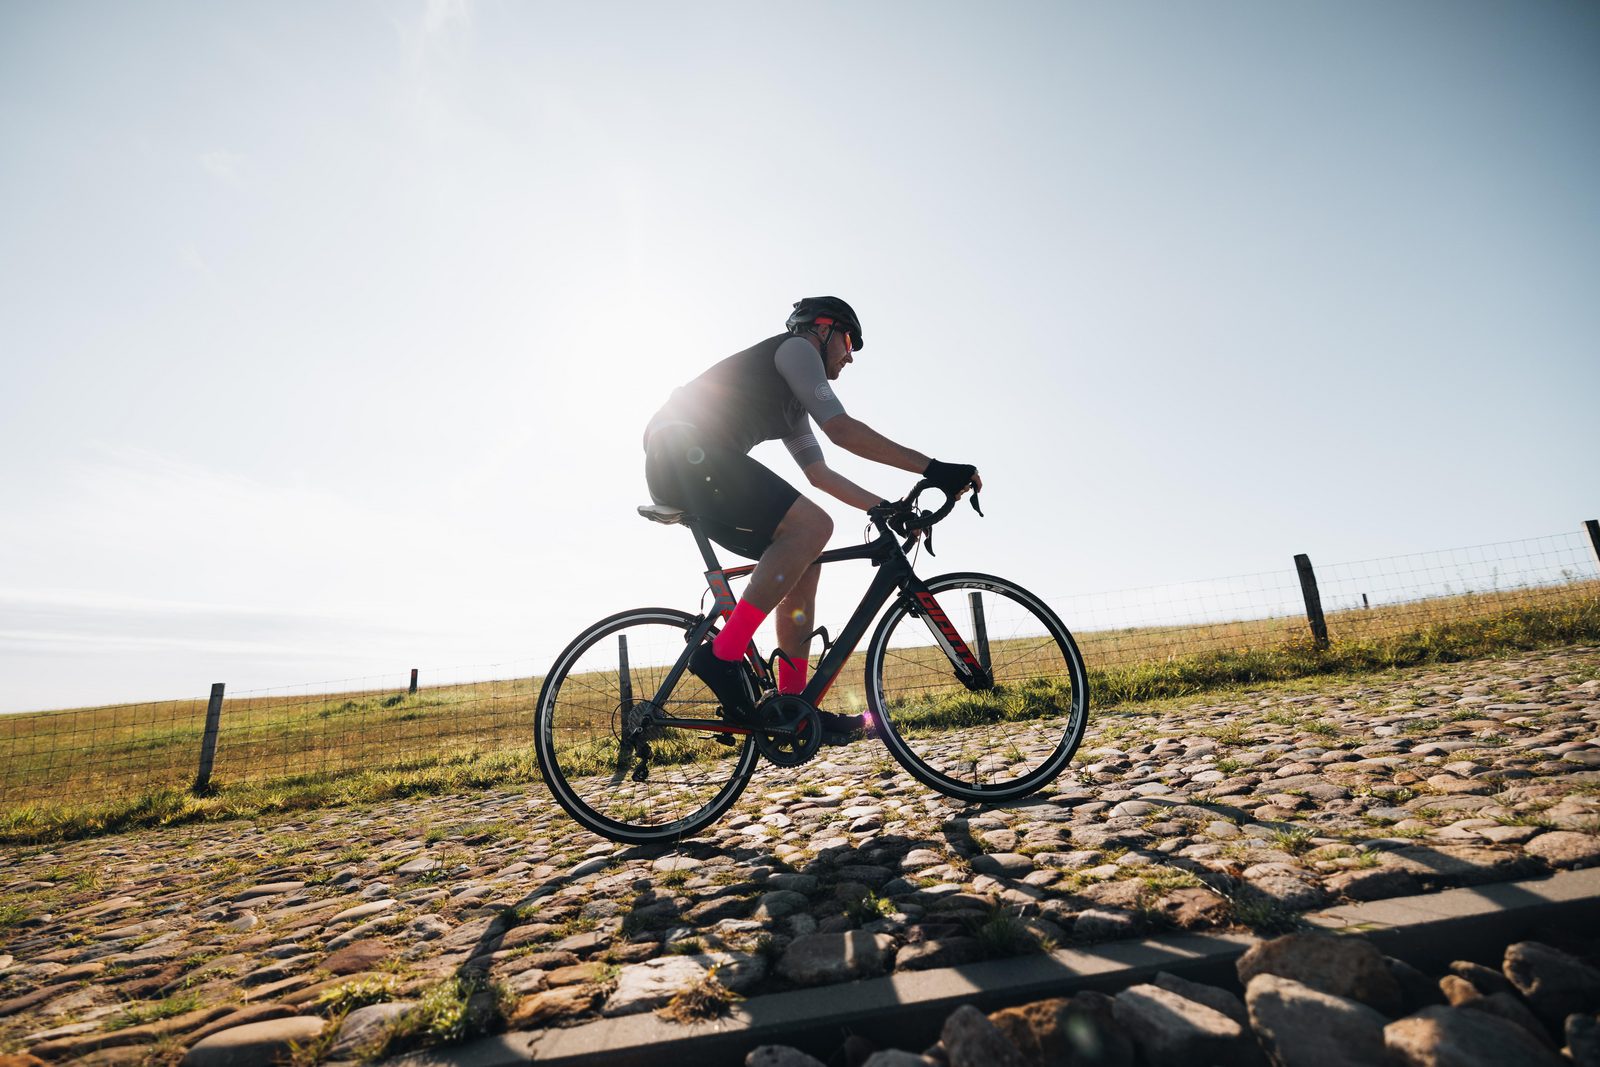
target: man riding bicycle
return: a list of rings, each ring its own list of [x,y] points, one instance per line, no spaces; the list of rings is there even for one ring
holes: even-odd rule
[[[778,691],[798,694],[806,687],[819,567],[813,563],[833,533],[829,514],[747,453],[759,442],[781,438],[811,485],[854,507],[869,510],[888,503],[827,466],[812,428],[813,419],[833,443],[860,457],[926,477],[951,496],[983,486],[973,465],[943,463],[886,438],[846,412],[830,385],[863,347],[860,319],[843,299],[810,297],[795,303],[784,332],[726,358],[677,390],[651,419],[645,431],[646,480],[654,502],[691,511],[711,540],[758,563],[742,596],[715,638],[694,651],[689,668],[712,689],[730,720],[750,716],[759,696],[754,675],[742,660],[755,629],[777,607]],[[821,712],[825,741],[843,743],[861,735],[864,717]]]

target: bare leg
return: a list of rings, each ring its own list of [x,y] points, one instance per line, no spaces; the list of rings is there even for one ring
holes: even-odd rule
[[[743,593],[743,599],[765,613],[771,613],[777,605],[810,574],[811,594],[814,598],[816,583],[814,561],[823,550],[833,530],[832,518],[817,505],[802,497],[795,501],[776,529],[772,542],[762,555]],[[781,647],[784,621],[778,620]]]
[[[801,664],[809,659],[810,636],[816,628],[814,620],[816,592],[821,568],[814,564],[804,572],[800,580],[781,601],[775,619],[778,649],[794,663]]]

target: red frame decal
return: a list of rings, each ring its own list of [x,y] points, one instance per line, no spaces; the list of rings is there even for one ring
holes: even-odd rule
[[[709,587],[713,594],[716,609],[724,614],[731,612],[737,603],[732,591],[725,571],[706,571],[705,576]]]
[[[972,670],[981,671],[982,667],[930,592],[916,591],[914,595],[921,606],[955,651]]]

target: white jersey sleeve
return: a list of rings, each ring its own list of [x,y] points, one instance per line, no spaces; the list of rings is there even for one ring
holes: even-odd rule
[[[802,470],[812,464],[823,460],[823,453],[814,432],[809,418],[802,415],[795,430],[783,437],[783,442],[791,455]]]

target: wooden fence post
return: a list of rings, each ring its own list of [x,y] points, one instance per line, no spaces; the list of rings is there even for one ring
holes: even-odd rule
[[[418,690],[418,668],[412,668],[410,672],[409,694],[416,694]]]
[[[1304,554],[1297,554],[1294,558],[1300,581],[1308,620],[1312,633],[1315,646],[1319,649],[1327,649],[1329,642],[1328,635],[1315,574],[1308,556]]]
[[[192,793],[203,794],[209,790],[217,739],[219,730],[225,683],[217,682],[212,685],[207,712],[197,775],[192,787]]]

